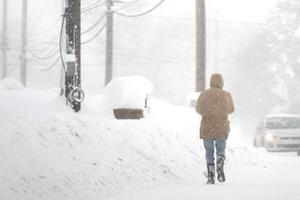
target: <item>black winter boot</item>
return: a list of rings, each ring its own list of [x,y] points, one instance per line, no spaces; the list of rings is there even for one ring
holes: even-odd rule
[[[208,176],[207,175],[208,181],[207,179],[207,184],[215,184],[215,165],[213,164],[207,164]]]
[[[224,156],[218,155],[217,158],[217,178],[219,182],[225,182],[224,166],[225,160]]]

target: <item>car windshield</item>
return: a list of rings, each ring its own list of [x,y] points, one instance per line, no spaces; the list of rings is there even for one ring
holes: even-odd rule
[[[269,129],[296,129],[300,128],[300,118],[296,117],[278,117],[274,117],[272,118],[268,118],[267,121],[266,127]]]

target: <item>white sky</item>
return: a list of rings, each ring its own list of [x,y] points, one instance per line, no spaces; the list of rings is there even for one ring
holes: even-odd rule
[[[265,18],[274,7],[277,1],[278,0],[209,0],[205,2],[208,10],[208,13],[220,12],[221,17],[224,17],[225,19],[241,21],[247,21],[260,22],[264,20]]]

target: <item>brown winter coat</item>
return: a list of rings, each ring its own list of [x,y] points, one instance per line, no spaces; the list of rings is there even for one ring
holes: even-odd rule
[[[200,131],[200,139],[227,139],[230,129],[230,123],[228,119],[228,114],[234,113],[234,107],[232,98],[230,93],[222,89],[224,84],[221,74],[213,74],[210,81],[210,89],[207,89],[202,92],[201,93],[197,101],[196,111],[202,116]]]

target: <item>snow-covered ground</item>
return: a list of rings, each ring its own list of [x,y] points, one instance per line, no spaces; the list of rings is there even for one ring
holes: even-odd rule
[[[183,181],[162,186],[138,192],[119,195],[110,198],[110,200],[164,200],[168,199],[177,200],[187,199],[192,200],[206,199],[217,200],[221,199],[224,200],[258,200],[256,199],[265,200],[283,200],[287,199],[292,200],[296,200],[300,199],[299,182],[300,174],[299,170],[300,163],[300,159],[295,153],[291,154],[287,153],[281,153],[270,156],[272,161],[266,166],[262,167],[245,166],[240,168],[232,167],[227,170],[228,180],[225,184],[206,185],[202,179],[194,182],[187,182]]]
[[[300,177],[299,169],[300,165],[299,158],[294,156],[274,158],[269,156],[265,151],[248,146],[239,135],[241,131],[237,126],[233,126],[227,148],[227,157],[226,170],[228,174],[228,182],[207,187],[203,173],[206,167],[203,148],[199,136],[199,130],[200,117],[195,113],[193,108],[174,106],[165,102],[152,98],[150,114],[143,120],[118,120],[106,117],[100,109],[103,104],[101,95],[93,96],[87,95],[82,112],[76,113],[64,105],[64,100],[59,96],[59,89],[38,90],[25,88],[10,79],[0,82],[0,199],[73,199],[154,199],[192,199],[208,197],[212,199],[228,194],[228,199],[246,199],[245,196],[255,199],[299,199],[298,181]]]

